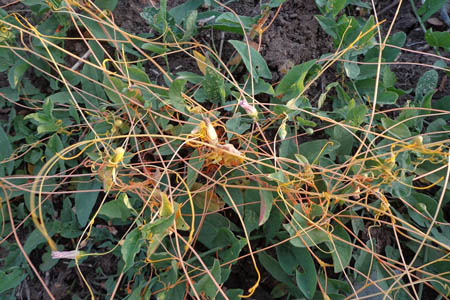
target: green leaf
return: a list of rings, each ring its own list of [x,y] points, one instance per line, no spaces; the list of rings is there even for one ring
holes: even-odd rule
[[[16,287],[27,277],[27,273],[23,272],[25,271],[19,268],[15,267],[14,268],[7,271],[4,271],[0,270],[0,294],[8,290]]]
[[[272,277],[279,281],[284,283],[291,287],[293,286],[292,280],[290,276],[284,272],[277,260],[276,260],[265,252],[260,252],[259,254],[258,252],[258,257],[259,261],[264,268],[272,275]]]
[[[193,36],[196,29],[196,25],[197,15],[198,14],[197,10],[193,10],[189,15],[186,20],[185,23],[185,31],[182,40],[186,41],[190,39]]]
[[[143,226],[141,230],[143,235],[147,236],[150,234],[161,234],[166,233],[168,228],[173,225],[174,217],[175,219],[175,214],[171,214],[173,215],[163,218],[161,218],[157,220],[152,223],[149,223]]]
[[[27,63],[19,60],[9,71],[8,74],[8,78],[11,88],[15,89],[18,85],[27,69],[31,66]]]
[[[147,50],[153,52],[157,54],[161,54],[166,53],[169,49],[165,47],[161,46],[151,43],[143,43],[141,47],[142,49]]]
[[[352,122],[355,126],[359,126],[364,122],[368,109],[366,105],[357,105],[353,107],[352,107],[347,114],[346,119],[347,120]]]
[[[356,61],[354,62],[346,62],[348,61],[344,62],[344,68],[347,76],[351,79],[356,79],[360,73],[360,69]]]
[[[279,96],[288,92],[295,83],[298,90],[298,92],[302,92],[304,88],[304,80],[308,72],[314,64],[315,64],[316,60],[312,60],[293,67],[289,71],[283,78],[278,85],[275,90],[275,96]]]
[[[327,3],[327,11],[331,12],[334,18],[335,17],[336,17],[339,12],[343,9],[344,9],[347,4],[347,0],[328,0]]]
[[[196,150],[192,153],[190,161],[189,162],[188,170],[186,179],[186,183],[189,189],[190,189],[195,182],[196,182],[198,175],[202,168],[204,163],[205,159],[204,157],[199,155],[198,150]]]
[[[38,229],[34,229],[28,236],[26,240],[24,245],[24,249],[27,254],[30,254],[35,248],[41,244],[43,244],[47,241],[45,239],[41,233]]]
[[[449,0],[426,0],[425,3],[416,11],[423,17],[421,17],[423,22],[424,22],[435,13],[441,9],[447,2]]]
[[[99,212],[99,214],[104,216],[108,218],[109,219],[116,219],[114,218],[125,220],[131,215],[131,211],[121,199],[116,199],[111,201],[104,203]]]
[[[169,99],[170,97],[169,104],[171,105],[176,109],[182,112],[186,111],[184,100],[182,96],[182,93],[186,84],[187,80],[180,78],[176,78],[172,83],[169,90]]]
[[[98,197],[99,191],[91,191],[94,190],[98,190],[102,187],[99,182],[95,180],[87,181],[90,180],[87,176],[83,179],[88,182],[80,182],[77,186],[77,191],[78,191],[75,195],[75,206],[77,218],[78,221],[81,226],[85,226],[89,219],[90,215]]]
[[[303,248],[295,248],[295,254],[298,259],[298,263],[301,265],[301,270],[296,270],[296,282],[298,287],[302,292],[308,299],[312,299],[316,291],[317,281],[316,270],[314,262],[311,255],[307,249]]]
[[[213,70],[210,66],[206,68],[206,73],[202,82],[203,87],[205,92],[206,92],[207,100],[214,103],[220,101],[224,102],[226,95],[224,82],[223,78],[217,70]],[[204,102],[203,100],[199,102]]]
[[[69,92],[59,92],[47,97],[46,100],[48,99],[54,103],[71,103],[71,96]]]
[[[105,74],[104,77],[103,84],[106,86],[105,91],[110,100],[115,104],[123,105],[122,99],[123,99],[122,91],[126,88],[127,88],[127,84],[125,83],[121,80],[117,78],[109,76]]]
[[[288,224],[282,224],[291,237],[297,237],[290,240],[290,243],[296,247],[300,247],[301,248],[315,246],[326,241],[329,241],[329,235],[326,229],[320,228],[310,225],[310,221],[304,216],[298,213],[298,212],[302,211],[300,205],[296,204],[293,216],[293,220]]]
[[[398,94],[396,92],[390,91],[383,91],[378,94],[377,100],[377,104],[383,105],[390,104],[395,104],[398,98]]]
[[[241,134],[248,130],[251,126],[250,124],[241,122],[242,121],[240,112],[237,112],[234,116],[234,117],[230,119],[226,122],[227,134],[228,139],[230,139],[233,135],[233,133],[240,134]]]
[[[188,16],[189,12],[195,10],[203,4],[203,0],[189,0],[184,3],[173,8],[169,10],[169,14],[174,18],[176,23],[180,24],[185,17]]]
[[[223,187],[219,186],[216,188],[216,192],[221,199],[231,207],[234,209],[234,204],[230,201],[233,201],[236,206],[237,206],[238,210],[241,215],[244,215],[244,208],[242,204],[244,203],[244,198],[241,189],[235,188],[225,188],[227,189],[228,193],[226,193],[226,192]],[[229,193],[230,197],[228,194]]]
[[[328,16],[316,15],[315,17],[318,22],[324,31],[334,39],[337,39],[337,35],[336,30],[337,25],[335,20],[332,16]]]
[[[389,88],[394,87],[395,84],[397,80],[395,73],[391,71],[390,67],[388,66],[386,66],[383,71],[383,84],[385,88]]]
[[[14,169],[14,160],[12,160],[6,163],[3,163],[3,161],[9,159],[12,153],[13,153],[13,149],[11,144],[6,133],[3,129],[1,125],[0,128],[0,146],[1,144],[0,151],[0,170],[4,168],[5,168],[8,175],[11,175]],[[1,175],[1,170],[0,173]]]
[[[386,117],[381,119],[382,124],[383,126],[387,131],[389,133],[395,137],[401,139],[407,138],[411,136],[411,134],[408,127],[404,124],[403,123],[399,124],[398,122]]]
[[[130,232],[126,237],[121,249],[122,258],[125,263],[124,268],[123,266],[122,272],[126,272],[134,264],[134,260],[137,253],[140,251],[144,241],[141,236],[141,232],[140,232],[139,228],[136,228]]]
[[[268,219],[269,218],[273,203],[273,199],[274,199],[272,191],[268,191],[264,190],[260,189],[262,190],[259,190],[260,198],[260,212],[258,225],[260,226],[264,224]]]
[[[241,34],[242,35],[244,34],[243,30],[246,32],[250,31],[252,27],[255,23],[257,21],[258,17],[255,18],[243,16],[237,16],[230,12],[225,12],[216,18],[214,25],[212,27],[219,30],[224,31]],[[242,24],[244,28],[242,29]]]
[[[231,40],[229,41],[237,51],[241,57],[248,71],[252,74],[254,78],[263,77],[261,78],[271,79],[272,75],[263,57],[255,49],[243,42],[235,40]],[[250,56],[248,55],[250,50]]]
[[[299,145],[299,153],[306,157],[307,161],[312,163],[316,163],[319,158],[326,154],[332,153],[340,147],[340,143],[333,140],[329,140],[322,139],[303,143]]]
[[[273,8],[278,7],[283,4],[286,0],[272,0],[266,5],[269,7]]]
[[[415,100],[421,100],[424,96],[437,87],[438,81],[439,76],[436,70],[430,70],[426,72],[420,77],[415,90]]]
[[[9,101],[15,102],[19,101],[19,92],[17,89],[13,89],[10,87],[3,87],[5,88],[0,88],[0,99],[3,98],[7,99]]]
[[[446,32],[433,32],[431,28],[429,29],[428,29],[425,35],[425,39],[427,43],[431,46],[436,47],[442,47],[446,52],[450,52],[450,33],[445,31]]]
[[[334,226],[332,241],[326,243],[331,252],[334,268],[334,272],[336,273],[340,272],[344,270],[344,268],[348,266],[352,257],[352,252],[353,246],[352,248],[350,237],[344,227],[339,224],[335,223]],[[348,242],[348,244],[335,238],[334,235]]]
[[[146,72],[141,68],[139,68],[135,66],[130,66],[132,67],[128,67],[128,71],[129,77],[131,80],[140,82],[145,83],[151,83],[149,78]]]
[[[209,299],[215,299],[218,290],[216,286],[211,278],[208,274],[205,274],[195,285],[194,283],[194,288],[197,292],[198,294],[202,294],[206,295]],[[219,261],[215,258],[213,266],[210,270],[210,272],[213,277],[218,284],[221,284],[221,272],[220,265]]]
[[[277,258],[280,265],[284,272],[285,272],[289,275],[292,275],[297,267],[299,263],[294,253],[294,249],[296,250],[301,248],[295,248],[291,245],[287,243],[285,243],[276,247]]]
[[[95,3],[95,5],[99,7],[100,9],[104,10],[108,10],[112,11],[116,8],[118,1],[119,0],[96,0]]]

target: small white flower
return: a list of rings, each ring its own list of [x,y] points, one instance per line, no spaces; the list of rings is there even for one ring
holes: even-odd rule
[[[244,99],[240,101],[239,104],[246,112],[246,113],[254,119],[258,119],[258,113],[255,107],[251,105],[247,102],[248,101]]]
[[[51,256],[54,259],[76,259],[81,253],[81,252],[77,250],[74,250],[70,251],[52,251]]]

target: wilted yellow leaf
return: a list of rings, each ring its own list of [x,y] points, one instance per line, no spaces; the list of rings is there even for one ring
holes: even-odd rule
[[[206,70],[208,66],[213,66],[211,62],[211,61],[198,51],[194,50],[193,53],[200,71],[201,71],[203,75],[206,75]]]
[[[202,191],[195,194],[193,198],[195,204],[198,208],[203,209],[207,206],[207,212],[211,212],[219,210],[224,207],[225,204],[221,198],[212,190],[207,190],[209,191]],[[191,187],[193,191],[198,190],[204,186],[200,183],[193,183],[195,184]]]

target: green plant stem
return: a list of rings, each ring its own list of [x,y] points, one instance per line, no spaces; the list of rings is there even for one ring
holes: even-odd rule
[[[426,33],[426,29],[424,24],[422,20],[417,11],[417,9],[415,5],[414,0],[410,0],[410,2],[413,12],[417,19],[423,32]]]
[[[410,0],[410,2],[413,12],[417,19],[423,32],[424,32],[425,35],[427,31],[425,26],[422,20],[417,11],[417,9],[415,5],[414,0]],[[437,55],[440,55],[439,50],[438,51],[437,47],[433,47],[433,48]]]

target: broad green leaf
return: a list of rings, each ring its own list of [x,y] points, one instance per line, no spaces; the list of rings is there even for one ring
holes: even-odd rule
[[[166,233],[168,228],[173,225],[173,222],[175,218],[175,213],[170,216],[158,219],[152,223],[149,223],[143,226],[141,229],[143,236],[147,237],[147,239],[150,234],[161,234]]]
[[[360,69],[356,61],[354,62],[346,62],[348,61],[344,62],[344,68],[347,76],[351,79],[356,79],[360,73]]]
[[[24,272],[25,271],[17,267],[14,268],[6,271],[4,271],[0,270],[0,294],[10,289],[17,287],[28,275],[28,274]]]
[[[435,13],[441,9],[448,1],[449,0],[426,0],[424,3],[417,11],[421,17],[423,22],[424,22]]]
[[[273,8],[278,7],[286,1],[287,0],[272,0],[266,5],[269,7]]]
[[[364,122],[368,110],[367,106],[363,105],[356,105],[349,110],[347,114],[346,120],[350,121],[354,124],[353,125],[357,126],[362,125],[360,124]]]
[[[334,39],[337,39],[336,27],[337,27],[335,19],[331,16],[327,16],[317,15],[315,17],[318,22],[324,31]]]
[[[13,149],[11,144],[6,133],[3,129],[1,125],[0,127],[0,146],[1,144],[0,151],[0,175],[2,174],[1,169],[5,168],[6,172],[10,175],[11,175],[14,169],[14,159],[6,163],[3,163],[3,161],[10,159],[11,154],[13,153]]]
[[[118,2],[118,0],[96,0],[95,3],[100,9],[105,10],[113,11],[116,7]]]
[[[394,87],[395,84],[397,80],[395,73],[391,71],[390,67],[388,66],[386,66],[383,70],[383,84],[385,88],[389,88]]]
[[[222,76],[217,71],[210,67],[206,67],[206,73],[202,82],[202,85],[208,101],[214,103],[221,101],[223,103],[224,103],[226,95],[224,80]]]
[[[450,52],[450,33],[445,31],[443,32],[433,32],[431,27],[426,33],[425,35],[425,39],[430,46],[437,47],[442,47],[446,52]]]
[[[122,258],[125,263],[124,268],[123,266],[122,272],[128,271],[134,263],[135,255],[140,251],[144,241],[142,238],[140,228],[135,228],[127,235],[121,249]]]
[[[131,66],[133,67],[128,67],[128,73],[129,77],[132,81],[136,81],[144,83],[151,83],[149,78],[146,72],[142,69],[135,66]]]
[[[237,239],[231,230],[224,227],[222,227],[217,230],[217,233],[213,241],[214,247],[220,247],[221,251],[219,252],[219,256],[225,261],[230,261],[236,259],[241,251],[247,244],[246,240],[243,238]]]
[[[333,140],[329,140],[322,139],[303,143],[299,145],[299,153],[306,157],[307,161],[313,163],[317,163],[317,159],[321,157],[326,154],[332,153],[333,152],[340,147],[340,143]]]
[[[45,252],[42,256],[42,262],[39,266],[39,268],[42,272],[46,272],[52,269],[58,262],[58,260],[51,257],[51,251],[47,251],[49,252]]]
[[[295,248],[295,254],[301,267],[300,270],[296,270],[296,281],[297,285],[302,292],[308,299],[312,299],[315,295],[317,283],[317,278],[315,265],[311,255],[307,249],[303,248]]]
[[[236,188],[226,188],[228,192],[228,193],[225,191],[223,187],[219,186],[215,189],[220,198],[227,204],[234,209],[234,207],[233,203],[237,206],[238,210],[241,215],[244,215],[244,209],[243,205],[244,201],[243,193],[240,189]]]
[[[227,134],[228,139],[230,139],[233,135],[233,133],[240,134],[241,134],[248,130],[252,126],[248,123],[242,122],[242,120],[240,112],[237,112],[234,116],[234,117],[230,119],[226,122]]]
[[[189,15],[186,20],[185,23],[185,31],[182,40],[186,41],[187,40],[191,38],[193,36],[196,29],[196,25],[197,15],[198,14],[197,10],[193,10]]]
[[[189,189],[191,188],[196,181],[198,177],[199,172],[200,172],[203,166],[205,159],[204,157],[199,155],[198,150],[195,150],[192,154],[189,163],[186,180],[186,183]]]
[[[287,242],[276,247],[277,259],[280,265],[284,272],[285,272],[289,275],[293,275],[299,263],[294,253],[294,249],[296,250],[301,248],[295,248]]]
[[[315,60],[311,60],[309,61],[293,67],[289,71],[282,79],[275,89],[275,96],[279,96],[288,92],[291,87],[295,84],[298,92],[302,92],[304,88],[304,80],[308,72],[315,63]]]
[[[10,69],[8,74],[8,78],[11,88],[16,89],[23,76],[26,71],[30,66],[29,64],[23,61],[18,60],[18,63],[17,63]]]
[[[184,79],[176,78],[172,83],[169,90],[169,99],[170,97],[169,104],[171,105],[178,110],[182,112],[186,110],[185,105],[184,98],[183,100],[182,93],[183,91],[187,81]]]
[[[63,92],[59,92],[47,97],[46,99],[48,99],[52,101],[54,103],[71,103],[71,96],[69,92],[65,92],[65,91]]]
[[[329,234],[325,228],[318,228],[313,225],[310,225],[311,223],[306,217],[296,212],[301,212],[301,206],[297,203],[291,222],[287,224],[282,224],[291,237],[295,236],[296,238],[290,240],[290,243],[296,247],[300,247],[301,248],[315,246],[326,241],[329,241]]]
[[[165,47],[151,43],[144,43],[141,47],[142,49],[147,50],[153,52],[157,54],[162,54],[168,51],[169,49]]]
[[[396,92],[390,91],[383,91],[378,94],[377,100],[377,104],[381,104],[385,105],[386,104],[395,104],[398,98],[398,94]]]
[[[180,24],[184,18],[186,18],[191,11],[195,10],[203,4],[203,0],[189,0],[180,5],[177,6],[169,10],[169,14],[174,18],[176,23]]]
[[[352,248],[350,237],[344,227],[339,224],[335,223],[334,226],[332,241],[326,242],[327,245],[331,252],[334,268],[334,272],[336,273],[340,272],[344,270],[344,268],[348,266],[352,257],[352,252],[353,246]],[[334,235],[348,242],[348,244],[335,238]]]
[[[340,126],[335,126],[333,130],[333,134],[332,137],[334,140],[338,140],[341,142],[341,146],[337,149],[336,148],[335,153],[342,162],[344,160],[346,155],[350,155],[354,145],[355,139],[351,133],[351,131],[349,132],[347,128],[344,128]],[[356,125],[359,126],[359,124]]]
[[[8,101],[15,102],[19,101],[19,91],[18,89],[14,89],[10,87],[3,87],[5,88],[0,88],[0,99],[4,98],[8,100]]]
[[[81,226],[85,226],[89,220],[90,215],[92,210],[96,203],[101,185],[98,181],[92,179],[91,181],[78,183],[77,188],[77,192],[75,195],[75,206],[77,218],[78,221]],[[85,177],[86,181],[90,178]]]
[[[404,124],[403,123],[399,124],[399,123],[389,118],[386,117],[381,119],[382,124],[383,126],[387,131],[389,133],[395,137],[401,139],[407,138],[411,136],[411,134],[408,127]]]
[[[430,70],[426,72],[420,77],[415,90],[415,100],[418,101],[422,100],[425,95],[426,95],[437,87],[438,81],[439,76],[436,70]]]
[[[24,244],[24,249],[27,254],[30,254],[32,250],[34,250],[37,246],[46,242],[45,238],[43,237],[41,233],[38,229],[34,229],[28,236]]]
[[[208,274],[206,274],[202,276],[202,277],[194,286],[193,288],[197,291],[198,294],[202,294],[206,295],[209,299],[215,299],[218,290],[216,286],[211,278]],[[215,258],[213,266],[210,270],[210,272],[214,279],[218,284],[221,284],[221,272],[220,265],[219,261]]]
[[[327,2],[327,10],[332,13],[332,14],[335,18],[339,12],[343,9],[344,9],[347,4],[347,0],[330,0],[328,1]]]
[[[284,272],[279,263],[279,262],[265,252],[262,252],[258,253],[258,259],[261,264],[272,276],[274,278],[280,282],[282,282],[286,284],[291,287],[293,286],[293,282],[291,277],[285,272]]]
[[[286,296],[286,295],[288,292],[288,287],[283,283],[278,283],[272,290],[270,294],[273,299],[282,298],[280,297]]]
[[[99,214],[104,216],[108,218],[109,219],[118,219],[125,220],[131,215],[131,211],[121,199],[117,199],[104,203],[99,212]]]
[[[263,77],[261,78],[271,79],[272,75],[263,57],[255,49],[243,42],[235,40],[230,40],[230,42],[237,51],[241,57],[248,71],[256,78]],[[250,50],[250,55],[248,54]]]
[[[230,12],[225,12],[216,18],[214,25],[212,27],[219,30],[228,32],[237,33],[243,35],[242,24],[245,32],[249,32],[257,20],[259,18],[257,17],[254,18],[245,16],[237,16]]]
[[[123,105],[123,97],[122,92],[126,87],[127,89],[127,84],[123,82],[123,81],[119,79],[105,74],[104,77],[103,84],[106,86],[105,91],[110,100],[115,104]]]
[[[272,191],[268,191],[264,190],[260,189],[262,190],[259,190],[260,198],[260,212],[258,225],[260,226],[264,224],[268,219],[269,218],[273,203],[273,199],[274,199]]]

